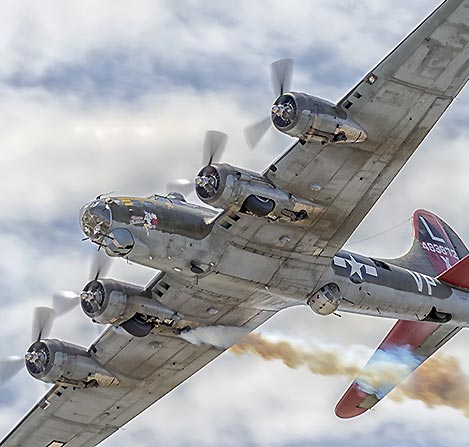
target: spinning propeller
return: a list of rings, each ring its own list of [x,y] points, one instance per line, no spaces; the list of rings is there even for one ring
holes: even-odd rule
[[[204,141],[202,162],[203,166],[207,165],[209,166],[220,161],[227,144],[228,139],[228,135],[220,131],[210,130],[206,132]]]
[[[81,300],[91,303],[96,298],[88,292],[82,292],[78,294],[72,291],[59,291],[53,295],[53,305],[59,315],[62,315],[70,311],[79,305]],[[103,250],[97,250],[91,264],[90,273],[88,282],[95,281],[104,276],[106,276],[110,268],[112,260],[109,256],[107,256]]]
[[[56,316],[56,310],[50,307],[35,307],[33,313],[32,332],[32,336],[31,338],[33,343],[45,338],[48,336],[52,328],[52,326]]]
[[[13,377],[21,370],[25,363],[25,358],[18,356],[12,356],[4,359],[0,360],[0,385],[11,379]]]
[[[34,345],[42,339],[47,337],[52,327],[56,313],[55,309],[48,307],[35,307],[33,312],[32,333],[32,345],[24,357],[14,356],[0,360],[0,385],[6,382],[18,373],[26,363],[31,363],[35,365],[41,365],[42,357],[39,350],[31,349]]]
[[[270,67],[271,69],[271,80],[274,94],[276,98],[278,98],[291,89],[291,84],[293,68],[293,59],[282,59],[272,63]],[[281,105],[274,104],[271,109],[271,116],[266,117],[260,121],[250,126],[245,129],[245,137],[248,144],[251,149],[254,149],[269,129],[271,126],[273,116],[283,116],[285,113],[284,107]]]
[[[47,355],[40,341],[47,338],[51,330],[56,317],[66,314],[78,306],[80,302],[80,295],[74,292],[68,291],[61,291],[54,294],[52,298],[52,307],[35,307],[33,313],[31,345],[24,357],[16,356],[8,357],[0,360],[0,386],[17,374],[22,368],[26,362],[31,369],[38,370],[44,368]],[[90,271],[90,281],[95,280],[107,274],[111,262],[111,258],[105,255],[103,251],[99,250],[93,259]]]
[[[111,266],[112,258],[107,255],[103,250],[97,250],[92,262],[90,270],[89,280],[96,280],[104,276],[106,276]]]
[[[214,130],[210,130],[206,132],[203,147],[202,166],[210,166],[214,163],[218,163],[221,159],[227,144],[228,139],[228,135],[220,131]],[[184,196],[188,195],[194,191],[194,182],[187,179],[179,179],[167,184],[167,192],[171,194],[176,192],[184,195]]]

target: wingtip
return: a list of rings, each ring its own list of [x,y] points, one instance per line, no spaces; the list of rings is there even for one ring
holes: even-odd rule
[[[350,419],[360,415],[369,410],[361,408],[356,407],[352,407],[336,406],[335,411],[336,416],[341,419]]]
[[[365,392],[359,389],[356,383],[353,383],[337,404],[335,408],[335,412],[336,416],[342,419],[348,419],[353,418],[362,414],[366,412],[368,408],[359,407],[359,405],[370,395]]]

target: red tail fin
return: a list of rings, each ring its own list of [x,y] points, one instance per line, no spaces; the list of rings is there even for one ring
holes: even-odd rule
[[[416,210],[413,215],[414,243],[410,251],[404,256],[391,262],[406,268],[435,276],[440,274],[448,269],[469,253],[465,245],[460,238],[447,223],[431,212],[424,210]]]

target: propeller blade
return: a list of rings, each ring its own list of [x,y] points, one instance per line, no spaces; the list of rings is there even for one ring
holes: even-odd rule
[[[292,78],[293,64],[293,60],[289,58],[278,60],[271,64],[271,79],[275,97],[276,96],[280,96],[286,91],[290,91]]]
[[[204,144],[203,165],[210,165],[214,162],[218,162],[220,160],[226,146],[228,139],[228,135],[220,131],[210,130],[206,132]]]
[[[271,64],[271,78],[273,90],[276,97],[281,96],[286,91],[290,91],[292,78],[293,66],[293,60],[288,58],[284,59],[278,60]],[[247,127],[244,132],[247,143],[250,148],[254,149],[263,137],[270,127],[271,123],[271,119],[270,116],[258,122]]]
[[[95,255],[92,261],[90,272],[90,280],[96,280],[106,275],[110,268],[111,258],[107,256],[104,250],[97,250]]]
[[[66,314],[72,310],[79,305],[80,301],[79,295],[74,292],[70,291],[59,291],[54,294],[52,298],[52,306],[55,311],[57,316]]]
[[[174,192],[178,192],[184,195],[184,196],[188,196],[190,194],[194,191],[194,181],[193,181],[186,179],[178,179],[176,180],[168,183],[166,189],[168,194],[169,193]]]
[[[271,120],[270,116],[258,122],[245,128],[244,132],[246,141],[251,150],[255,148],[260,141],[269,129],[271,125]]]
[[[55,316],[55,310],[49,307],[36,307],[34,309],[32,331],[32,339],[33,343],[42,339],[46,337],[50,332]]]
[[[24,365],[24,359],[18,356],[13,356],[8,358],[0,360],[0,385],[4,384],[5,382],[9,380],[14,376],[21,370]]]

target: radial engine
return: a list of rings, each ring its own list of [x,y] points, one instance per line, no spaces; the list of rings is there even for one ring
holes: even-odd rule
[[[91,353],[84,348],[73,344],[54,339],[38,341],[32,344],[25,355],[25,361],[28,372],[35,378],[44,382],[60,384],[65,386],[70,385],[78,387],[88,387],[118,385],[119,380],[103,367],[97,360],[93,358]]]
[[[146,336],[154,326],[162,325],[171,326],[182,319],[182,315],[167,307],[157,300],[151,297],[142,287],[127,283],[108,279],[92,280],[86,285],[80,295],[82,311],[95,322],[105,324],[120,325],[134,336]]]
[[[280,95],[273,105],[271,111],[271,116],[274,126],[280,131],[290,136],[298,138],[304,142],[314,140],[318,141],[322,144],[333,143],[355,143],[364,141],[367,136],[364,130],[359,125],[349,118],[344,110],[325,100],[303,93],[290,92]]]
[[[263,175],[227,164],[212,164],[204,167],[199,173],[195,180],[196,188],[196,193],[200,200],[214,207],[233,211],[248,212],[260,217],[268,216],[274,219],[284,218],[293,221],[305,220],[308,216],[308,210],[312,209],[313,204],[295,197],[291,194],[278,188],[266,179]]]

